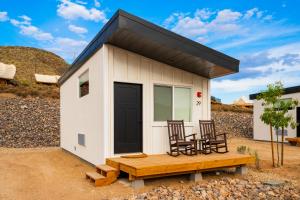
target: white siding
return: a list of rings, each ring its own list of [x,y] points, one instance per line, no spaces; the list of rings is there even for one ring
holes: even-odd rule
[[[105,81],[105,88],[107,88],[105,95],[106,99],[103,101],[107,102],[108,109],[104,117],[109,125],[107,131],[107,136],[105,146],[105,157],[115,156],[113,150],[114,125],[113,121],[114,117],[113,102],[113,84],[115,81],[120,82],[137,83],[143,85],[143,151],[148,154],[165,153],[169,148],[166,123],[158,122],[153,122],[153,88],[154,84],[163,84],[177,86],[184,86],[192,88],[192,97],[193,101],[192,114],[192,122],[186,123],[187,128],[186,129],[187,134],[199,132],[198,123],[198,119],[210,119],[210,84],[209,79],[202,77],[196,75],[167,65],[110,45],[104,45],[104,54],[108,61],[107,69],[108,77]],[[202,92],[202,97],[199,99],[195,96],[197,91]],[[197,100],[201,100],[201,105],[197,107],[196,102]]]
[[[103,50],[101,49],[96,53],[77,71],[61,86],[60,90],[61,98],[60,96],[61,116],[61,147],[90,162],[90,163],[97,164],[104,162],[104,121],[103,117],[104,101],[103,97],[104,93],[103,82],[103,67],[104,63],[103,56]],[[79,97],[79,82],[78,77],[88,69],[89,71],[89,94],[80,98]],[[77,136],[78,133],[85,134],[86,145],[85,147],[78,145]]]
[[[271,141],[270,140],[270,130],[268,125],[266,125],[261,121],[260,116],[262,115],[263,111],[262,101],[255,100],[254,103],[254,139],[259,140]],[[291,94],[283,95],[282,98],[289,98],[298,99],[300,102],[300,93],[293,93],[295,94]],[[296,129],[293,129],[289,127],[287,130],[288,132],[286,133],[289,135],[284,137],[296,137]],[[290,111],[289,112],[294,118],[296,121],[296,109]],[[276,135],[273,128],[273,138],[276,139]],[[281,135],[279,135],[280,141],[281,139]]]

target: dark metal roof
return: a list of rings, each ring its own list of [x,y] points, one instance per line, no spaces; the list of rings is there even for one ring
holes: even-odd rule
[[[284,88],[284,93],[282,94],[291,94],[300,92],[300,86],[294,86],[292,87]],[[252,100],[256,99],[259,94],[262,94],[260,93],[254,93],[256,94],[251,94],[249,95],[249,99]]]
[[[75,60],[65,74],[58,80],[61,85],[94,54],[99,49],[105,44],[110,44],[158,61],[189,72],[209,78],[213,78],[235,73],[239,71],[239,60],[233,58],[222,53],[179,35],[140,18],[132,15],[122,10],[118,10],[102,29]]]

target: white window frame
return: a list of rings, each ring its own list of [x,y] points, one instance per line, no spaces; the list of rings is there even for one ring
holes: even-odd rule
[[[78,93],[77,96],[80,100],[81,99],[89,95],[90,93],[90,75],[89,68],[85,70],[77,77],[77,89],[78,87],[77,92]],[[87,73],[88,73],[89,88],[89,90],[88,94],[84,95],[85,96],[80,96],[80,78],[83,74]]]
[[[153,102],[152,117],[153,115],[152,120],[154,124],[158,125],[163,123],[164,124],[167,122],[165,121],[155,121],[154,116],[154,111],[155,107],[154,102],[154,87],[156,86],[160,86],[171,87],[172,89],[172,118],[174,121],[175,115],[175,101],[174,94],[175,88],[184,88],[189,89],[191,90],[190,99],[191,106],[190,121],[184,121],[187,123],[192,123],[193,121],[193,94],[193,88],[192,86],[180,85],[175,85],[159,83],[154,83],[152,89],[153,90],[152,93],[153,95],[152,100]]]

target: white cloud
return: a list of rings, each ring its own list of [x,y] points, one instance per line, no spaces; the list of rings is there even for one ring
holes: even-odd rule
[[[56,40],[56,42],[58,45],[72,47],[81,47],[87,45],[87,42],[83,40],[76,40],[69,38],[58,37]]]
[[[95,7],[100,7],[101,5],[99,1],[98,0],[94,0]]]
[[[84,1],[77,0],[76,3],[80,4],[85,5],[88,3]]]
[[[11,19],[10,22],[13,25],[19,28],[20,30],[20,34],[28,36],[40,41],[48,41],[53,39],[54,38],[51,33],[45,32],[43,31],[39,28],[31,24],[31,18],[25,15],[21,15],[23,16],[18,16],[24,21],[20,21],[15,19]]]
[[[20,28],[20,33],[24,35],[32,37],[38,40],[52,40],[53,38],[52,34],[50,33],[44,32],[38,28],[34,26],[30,25],[26,26],[22,25],[18,27]]]
[[[212,88],[215,92],[220,91],[228,93],[228,94],[238,92],[243,92],[248,93],[249,89],[250,90],[256,89],[257,92],[263,88],[267,85],[275,82],[276,81],[280,81],[284,83],[286,85],[295,85],[295,84],[299,85],[299,80],[298,75],[289,74],[283,74],[278,73],[274,74],[271,74],[266,76],[262,76],[249,78],[236,79],[238,80],[225,79],[220,81],[212,81]],[[286,77],[288,75],[288,80]]]
[[[251,17],[255,15],[255,13],[257,13],[259,11],[258,8],[255,8],[251,9],[245,12],[247,13],[244,14],[244,18],[246,19],[250,19]]]
[[[202,9],[197,9],[194,15],[196,16],[194,17],[199,17],[201,19],[206,20],[210,18],[214,13],[215,15],[215,12],[213,12],[206,8]]]
[[[232,22],[237,20],[243,15],[239,12],[236,12],[229,9],[226,9],[222,10],[218,12],[216,17],[214,21],[214,22],[223,23],[228,22]]]
[[[244,45],[255,42],[269,40],[282,36],[288,36],[296,33],[300,31],[300,28],[296,27],[283,25],[282,20],[275,21],[272,15],[268,14],[267,11],[262,11],[257,8],[254,8],[241,12],[229,9],[217,10],[212,10],[206,8],[202,9],[198,9],[193,13],[185,13],[177,12],[172,14],[164,21],[163,25],[167,28],[177,33],[181,34],[194,40],[203,42],[212,46],[218,49],[226,49]]]
[[[212,11],[208,9],[197,9],[194,14],[188,13],[174,13],[167,18],[164,23],[164,26],[172,30],[173,31],[199,41],[199,37],[203,41],[209,42],[208,36],[211,36],[211,34],[220,33],[222,34],[222,37],[226,37],[228,34],[232,34],[236,32],[242,32],[238,23],[236,22],[241,18],[242,14],[239,12],[233,11],[229,9],[225,9],[220,11]]]
[[[68,29],[72,32],[79,34],[83,34],[88,32],[88,30],[86,28],[74,25],[72,25],[72,24],[68,26]]]
[[[212,89],[215,91],[231,93],[242,92],[246,93],[250,90],[257,92],[263,88],[268,84],[273,83],[276,81],[282,81],[286,86],[299,85],[300,65],[300,43],[294,43],[270,49],[266,51],[256,53],[251,55],[251,58],[261,60],[257,62],[249,60],[251,66],[245,68],[241,68],[241,73],[247,74],[247,76],[243,78],[236,79],[232,79],[212,80]],[[255,72],[254,75],[250,73],[248,72]]]
[[[9,20],[8,13],[6,12],[0,12],[0,22],[3,22]]]
[[[62,17],[69,20],[74,20],[80,18],[85,19],[83,20],[88,20],[97,22],[102,21],[104,24],[107,20],[106,16],[104,12],[104,11],[93,8],[89,9],[87,8],[83,5],[74,3],[69,0],[61,0],[60,4],[58,5],[57,14]]]
[[[206,29],[205,24],[205,23],[198,18],[185,17],[178,21],[178,23],[171,30],[180,34],[187,35],[190,37],[195,37],[199,35],[206,34],[208,30]]]
[[[50,46],[46,46],[45,48],[50,51],[51,51],[61,56],[65,59],[69,61],[73,61],[86,46],[88,43],[87,41],[83,40],[76,40],[71,38],[59,37],[54,40],[52,45]]]
[[[29,21],[33,20],[29,17],[25,15],[20,15],[22,16],[18,16],[25,21]]]

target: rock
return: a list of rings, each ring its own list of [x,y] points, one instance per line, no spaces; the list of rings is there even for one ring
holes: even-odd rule
[[[263,183],[264,185],[275,186],[280,186],[284,184],[284,181],[276,180],[267,180],[269,181],[264,181]]]
[[[275,196],[275,193],[272,191],[268,191],[267,194],[271,196]]]

